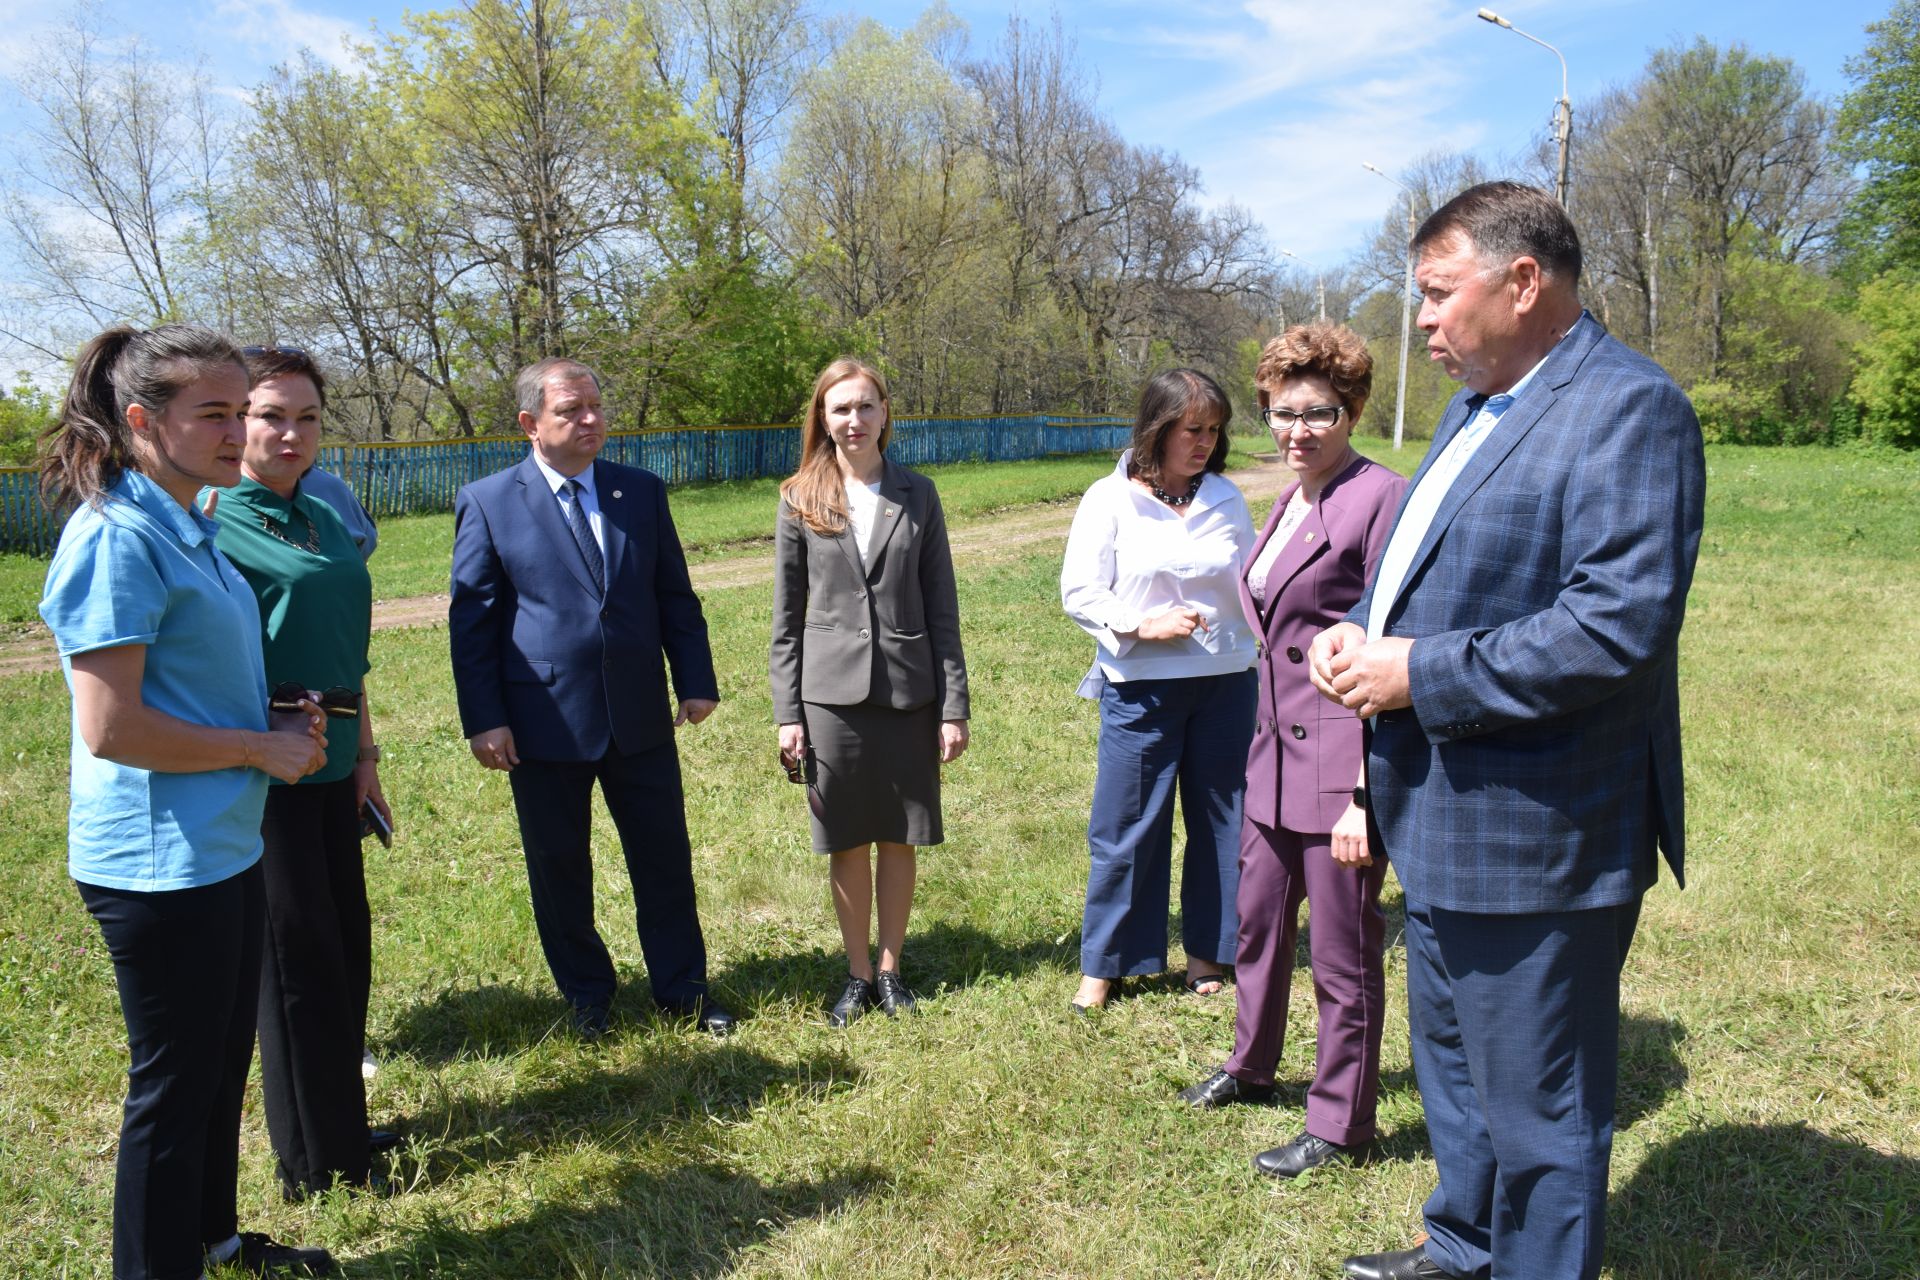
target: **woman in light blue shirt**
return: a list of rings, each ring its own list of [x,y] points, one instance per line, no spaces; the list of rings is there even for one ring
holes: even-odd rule
[[[118,1280],[194,1280],[211,1264],[231,1262],[256,1273],[275,1266],[322,1274],[334,1265],[324,1250],[282,1246],[262,1234],[237,1232],[236,1185],[241,1102],[252,1051],[263,925],[260,821],[269,776],[295,781],[325,762],[318,707],[269,722],[257,607],[251,590],[214,544],[215,525],[191,505],[201,486],[230,487],[238,478],[249,377],[233,344],[203,328],[166,324],[148,332],[119,327],[97,336],[81,352],[58,420],[42,440],[42,487],[50,508],[73,508],[49,571],[40,613],[54,634],[73,701],[68,869],[108,945],[127,1029],[131,1062],[116,1166],[112,1271]]]

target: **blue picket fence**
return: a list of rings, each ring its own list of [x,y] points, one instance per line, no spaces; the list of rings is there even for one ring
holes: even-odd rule
[[[346,479],[375,518],[451,510],[460,486],[517,462],[527,453],[524,437],[450,441],[333,445],[320,449],[319,464]],[[1127,445],[1131,424],[1124,418],[1046,416],[895,419],[888,456],[910,467],[965,461],[1017,461],[1053,455],[1116,453]],[[672,485],[790,474],[798,462],[800,433],[795,425],[686,427],[612,433],[600,456],[655,472]],[[50,555],[58,530],[39,502],[35,469],[0,468],[0,550]]]

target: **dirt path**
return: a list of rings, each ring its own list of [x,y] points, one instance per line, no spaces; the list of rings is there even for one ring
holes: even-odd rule
[[[1069,501],[1014,509],[955,523],[951,537],[953,552],[959,565],[982,564],[1022,554],[1036,543],[1053,542],[1063,544],[1076,504]],[[767,581],[771,575],[771,545],[766,550],[694,564],[690,570],[695,588],[704,592],[750,586]],[[58,666],[49,634],[37,623],[25,632],[0,639],[0,677],[53,670]],[[444,593],[373,602],[373,625],[376,630],[429,626],[444,622],[449,598]],[[1232,477],[1252,503],[1275,497],[1293,475],[1274,459],[1236,470]]]

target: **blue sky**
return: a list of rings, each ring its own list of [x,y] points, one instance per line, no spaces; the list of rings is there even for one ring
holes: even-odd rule
[[[1493,156],[1518,153],[1545,130],[1560,86],[1560,65],[1547,50],[1475,18],[1476,3],[1455,0],[1063,0],[1055,7],[995,0],[948,0],[982,52],[994,45],[1012,11],[1044,24],[1056,9],[1098,85],[1100,101],[1129,140],[1176,151],[1201,171],[1210,201],[1233,200],[1254,211],[1273,242],[1314,267],[1335,268],[1353,253],[1390,208],[1395,190],[1359,166],[1367,160],[1390,172],[1433,149],[1471,149]],[[1817,6],[1779,0],[1500,0],[1492,8],[1566,54],[1574,102],[1633,78],[1652,49],[1698,36],[1795,58],[1815,92],[1836,96],[1847,88],[1842,63],[1865,45],[1864,25],[1885,15],[1887,0],[1830,0]],[[235,92],[304,45],[325,56],[373,22],[393,26],[404,6],[373,0],[97,0],[110,28],[143,34],[159,54],[185,62],[201,58],[213,76]],[[0,68],[15,78],[31,63],[34,39],[59,13],[43,0],[0,0]],[[824,13],[852,12],[904,27],[923,6],[898,0],[815,0]]]

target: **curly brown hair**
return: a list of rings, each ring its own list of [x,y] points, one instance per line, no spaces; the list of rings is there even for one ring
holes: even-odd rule
[[[1370,395],[1373,363],[1364,339],[1345,325],[1322,321],[1292,326],[1265,345],[1254,375],[1261,408],[1268,408],[1270,395],[1289,378],[1316,375],[1325,379],[1344,403],[1350,421],[1357,421]]]

